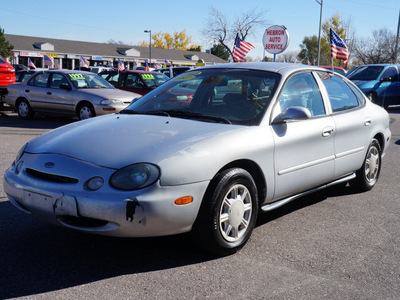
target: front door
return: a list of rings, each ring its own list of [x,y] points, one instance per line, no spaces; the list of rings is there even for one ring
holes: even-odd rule
[[[275,190],[274,199],[280,199],[323,184],[332,180],[334,172],[334,145],[335,125],[332,116],[326,114],[325,105],[314,76],[309,72],[296,74],[289,79],[285,85],[276,105],[274,110],[283,111],[289,107],[298,106],[306,108],[310,111],[311,117],[305,120],[289,121],[285,123],[273,125],[271,127],[275,145]]]

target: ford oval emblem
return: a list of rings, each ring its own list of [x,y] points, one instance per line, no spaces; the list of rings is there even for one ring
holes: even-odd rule
[[[47,162],[43,165],[47,168],[53,168],[55,165],[55,163],[53,162]]]

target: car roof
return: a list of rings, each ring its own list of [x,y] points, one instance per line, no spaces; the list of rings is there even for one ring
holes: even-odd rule
[[[302,70],[313,70],[326,71],[328,70],[315,66],[307,65],[290,63],[268,62],[250,62],[246,63],[233,63],[221,64],[203,67],[194,70],[209,69],[224,69],[228,68],[233,69],[248,69],[255,70],[268,71],[283,74],[281,75],[289,74],[295,71]]]

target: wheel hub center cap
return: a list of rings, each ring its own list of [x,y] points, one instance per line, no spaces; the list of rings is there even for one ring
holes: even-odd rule
[[[235,201],[230,208],[229,213],[229,220],[231,225],[235,227],[238,227],[242,221],[244,213],[244,206],[242,202],[240,201]]]

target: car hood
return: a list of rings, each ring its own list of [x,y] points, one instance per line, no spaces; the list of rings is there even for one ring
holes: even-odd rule
[[[242,130],[244,126],[204,122],[159,116],[112,114],[78,122],[61,127],[45,134],[29,142],[25,152],[34,153],[53,153],[71,157],[97,165],[117,169],[138,162],[149,162],[157,164],[180,151],[211,138],[220,136],[232,131]]]
[[[138,97],[142,97],[139,94],[131,92],[113,88],[108,88],[106,89],[77,89],[78,92],[87,94],[94,95],[108,99],[127,100],[131,100]]]

